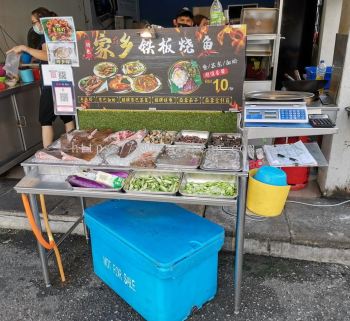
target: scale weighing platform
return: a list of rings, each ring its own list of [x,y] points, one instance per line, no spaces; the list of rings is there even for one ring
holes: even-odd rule
[[[305,102],[271,102],[251,101],[245,103],[244,112],[244,122],[246,127],[310,127],[307,108]]]

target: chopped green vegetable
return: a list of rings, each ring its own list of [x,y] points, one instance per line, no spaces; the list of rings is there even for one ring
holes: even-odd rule
[[[143,175],[145,176],[137,176],[132,178],[129,185],[129,190],[138,191],[159,192],[163,192],[176,193],[180,184],[180,180],[179,176],[173,176],[169,175],[159,176]]]
[[[236,196],[237,191],[236,189],[236,185],[233,183],[226,182],[220,181],[216,181],[218,182],[210,182],[198,183],[190,182],[186,184],[184,190],[186,193],[196,195],[194,194],[213,196],[226,196],[224,197]]]

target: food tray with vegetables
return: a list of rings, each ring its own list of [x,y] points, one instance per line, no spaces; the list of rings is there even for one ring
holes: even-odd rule
[[[144,143],[157,144],[164,144],[169,145],[173,144],[174,141],[176,137],[177,132],[175,131],[170,131],[154,130],[150,130],[148,134],[144,139],[143,141]]]
[[[229,147],[240,148],[241,146],[241,134],[237,133],[211,133],[208,145],[224,147]]]
[[[176,137],[175,142],[175,144],[180,145],[195,145],[202,146],[204,147],[208,141],[209,136],[209,132],[207,131],[199,131],[185,130],[181,130]]]
[[[220,198],[236,198],[238,191],[238,183],[237,176],[228,174],[190,173],[184,173],[183,176],[179,191],[183,196],[203,197]]]
[[[147,171],[135,171],[130,174],[124,185],[124,189],[127,193],[132,194],[154,194],[171,195],[175,195],[178,191],[180,184],[182,173],[167,172]]]
[[[204,170],[229,171],[240,171],[242,168],[242,152],[232,148],[209,147],[206,151],[201,164],[200,168]]]
[[[156,163],[157,168],[180,169],[195,169],[199,167],[204,151],[203,147],[197,146],[174,145],[172,146],[166,146],[158,156]]]

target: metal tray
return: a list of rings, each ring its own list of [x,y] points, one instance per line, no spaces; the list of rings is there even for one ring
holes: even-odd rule
[[[238,193],[238,180],[236,175],[228,174],[224,174],[194,173],[184,173],[182,179],[179,190],[179,193],[184,196],[193,197],[203,197],[207,198],[226,199],[233,199],[237,197]],[[233,183],[236,185],[236,191],[235,195],[231,196],[216,196],[209,194],[189,194],[184,191],[185,187],[188,182],[195,182],[199,183],[210,182],[216,182],[221,181]]]
[[[174,144],[177,145],[184,145],[201,146],[205,147],[206,143],[208,142],[209,136],[210,133],[207,131],[203,131],[185,130],[181,130],[176,137]],[[196,136],[200,138],[205,139],[205,142],[201,143],[190,143],[180,142],[176,141],[182,136]]]
[[[312,98],[314,97],[314,94],[309,92],[287,91],[253,91],[255,92],[250,92],[245,95],[245,99],[248,100],[257,100],[278,101],[291,101],[302,100]]]
[[[226,147],[241,148],[241,144],[237,145],[228,146],[220,145],[214,145],[213,142],[213,138],[215,138],[221,136],[226,135],[233,138],[239,138],[241,141],[241,134],[239,133],[211,133],[210,136],[208,145],[211,146],[220,147],[218,146]]]
[[[146,144],[164,145],[172,145],[174,142],[176,138],[178,132],[176,131],[159,130],[155,129],[157,130],[150,130],[148,131],[146,136],[144,138],[142,142]],[[165,132],[169,133],[174,135],[174,137],[172,141],[170,141],[172,142],[168,144],[162,143],[158,143],[146,142],[145,139],[150,133],[152,131],[161,131],[162,133]]]
[[[167,195],[174,195],[178,192],[178,188],[175,192],[164,192],[144,191],[138,191],[130,190],[129,187],[130,181],[135,177],[145,176],[149,175],[154,176],[167,176],[165,175],[178,176],[179,178],[179,186],[180,186],[182,175],[182,173],[171,172],[149,171],[133,171],[128,177],[125,181],[124,183],[124,187],[123,188],[126,193],[131,194],[137,195],[142,194],[146,194]]]
[[[204,170],[217,171],[228,172],[237,171],[241,171],[242,169],[243,157],[242,152],[236,149],[232,148],[223,148],[211,147],[207,149],[201,163],[200,168]],[[239,159],[239,165],[235,168],[228,169],[217,167],[211,167],[205,166],[206,159],[208,154],[213,152],[217,155],[221,152],[227,152],[227,153],[231,152],[236,154]]]
[[[170,145],[165,146],[164,150],[158,155],[156,162],[156,167],[160,168],[171,169],[195,169],[199,167],[204,153],[204,149],[202,146],[183,144],[185,145],[174,145],[170,146]],[[182,156],[180,160],[178,159],[174,159],[172,163],[169,157],[162,156],[164,155],[162,154],[168,151],[172,152],[176,154],[176,150],[187,150],[190,152],[198,153],[198,163],[194,164],[179,164],[179,161],[183,160]]]

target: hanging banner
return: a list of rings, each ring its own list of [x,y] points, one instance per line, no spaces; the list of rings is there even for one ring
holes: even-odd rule
[[[73,17],[50,17],[48,18],[41,18],[40,21],[42,25],[44,31],[45,39],[48,55],[48,64],[58,64],[75,66],[79,66],[79,62],[77,45],[76,38],[76,32]]]
[[[142,30],[116,30],[77,32],[77,36],[80,59],[80,68],[73,68],[77,101],[77,107],[96,109],[146,109],[153,108],[165,110],[227,110],[231,108],[237,108],[242,105],[243,85],[245,74],[245,61],[246,29],[244,24],[234,26],[178,28],[156,29],[155,38],[147,39],[141,37]]]

